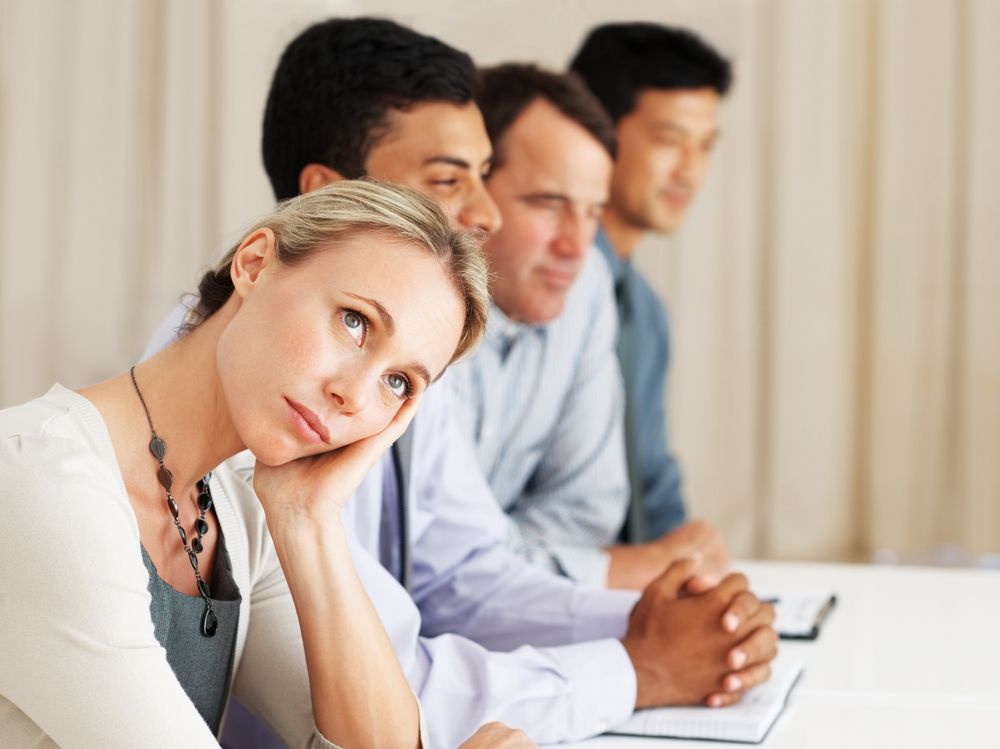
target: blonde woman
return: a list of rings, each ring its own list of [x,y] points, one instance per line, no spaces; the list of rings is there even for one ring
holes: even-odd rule
[[[362,182],[345,182],[293,199],[256,225],[201,284],[200,321],[181,340],[127,373],[75,392],[56,384],[44,397],[0,412],[0,571],[0,746],[214,747],[230,693],[236,693],[292,746],[413,747],[434,743],[421,733],[417,702],[356,573],[339,512],[366,472],[407,426],[425,389],[482,336],[487,311],[486,270],[474,239],[449,230],[446,218],[430,201],[407,189]],[[222,463],[247,448],[257,459],[253,490]],[[524,737],[490,725],[473,738],[469,746],[520,745]]]

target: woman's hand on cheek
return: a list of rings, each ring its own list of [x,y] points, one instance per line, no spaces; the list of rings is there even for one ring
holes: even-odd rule
[[[273,528],[275,523],[316,522],[328,522],[339,517],[339,513],[378,460],[405,431],[417,411],[420,395],[406,401],[386,428],[379,433],[327,453],[301,458],[279,466],[269,466],[257,462],[253,482],[254,488],[264,508],[268,523]]]

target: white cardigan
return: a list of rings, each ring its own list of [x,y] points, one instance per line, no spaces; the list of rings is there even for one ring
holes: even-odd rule
[[[139,531],[103,418],[87,399],[57,384],[43,397],[0,413],[0,747],[218,747],[218,742],[178,682],[153,631],[147,573],[141,557]],[[243,592],[230,688],[291,747],[334,747],[314,727],[303,646],[293,604],[265,524],[263,511],[251,488],[223,465],[213,474],[212,489],[218,519],[224,533],[236,583]]]

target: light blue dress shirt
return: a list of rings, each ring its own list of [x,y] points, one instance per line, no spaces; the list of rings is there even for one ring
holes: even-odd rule
[[[410,429],[414,433],[408,520],[413,569],[412,599],[386,569],[396,569],[396,559],[379,559],[383,521],[398,528],[399,518],[394,468],[389,454],[371,471],[345,509],[344,521],[352,536],[352,558],[366,590],[382,620],[411,685],[419,699],[433,747],[453,749],[485,722],[498,720],[523,729],[540,744],[574,740],[599,733],[629,717],[635,704],[637,679],[621,641],[638,593],[587,588],[532,565],[509,550],[504,534],[506,520],[478,467],[475,454],[454,423],[447,377],[427,391]],[[155,352],[172,340],[185,311],[181,306],[163,324],[146,353]],[[232,465],[250,479],[254,460],[247,452],[232,459]]]
[[[515,324],[493,304],[484,342],[472,357],[453,366],[451,374],[458,423],[466,437],[473,441],[480,466],[500,504],[510,519],[506,531],[509,546],[536,564],[592,585],[606,586],[609,559],[605,548],[617,540],[629,501],[622,420],[624,397],[615,349],[617,323],[611,276],[599,253],[592,249],[567,296],[561,315],[544,325]]]
[[[619,292],[618,305],[627,305],[634,329],[633,360],[630,365],[623,361],[620,367],[628,376],[625,384],[636,432],[628,442],[639,447],[634,459],[638,459],[638,475],[641,482],[641,499],[645,516],[644,537],[626,539],[632,541],[648,540],[658,537],[685,521],[685,507],[681,490],[681,473],[679,465],[668,444],[665,412],[666,378],[670,360],[669,325],[666,310],[653,289],[631,263],[619,259],[603,231],[598,233],[597,244],[610,268]]]

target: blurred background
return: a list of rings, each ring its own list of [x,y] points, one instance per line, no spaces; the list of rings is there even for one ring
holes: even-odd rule
[[[385,15],[462,48],[483,64],[528,59],[562,69],[592,24],[613,20],[649,20],[692,27],[734,61],[736,82],[723,110],[723,132],[708,181],[680,233],[645,245],[638,257],[669,305],[674,329],[674,362],[669,385],[670,432],[685,471],[689,507],[721,527],[737,557],[863,561],[878,559],[951,563],[995,562],[1000,540],[1000,2],[985,0],[428,0],[309,1],[245,0],[0,0],[0,408],[40,395],[56,380],[72,388],[120,372],[136,360],[153,329],[204,267],[273,203],[259,155],[260,120],[271,75],[283,46],[312,21],[334,15]]]

